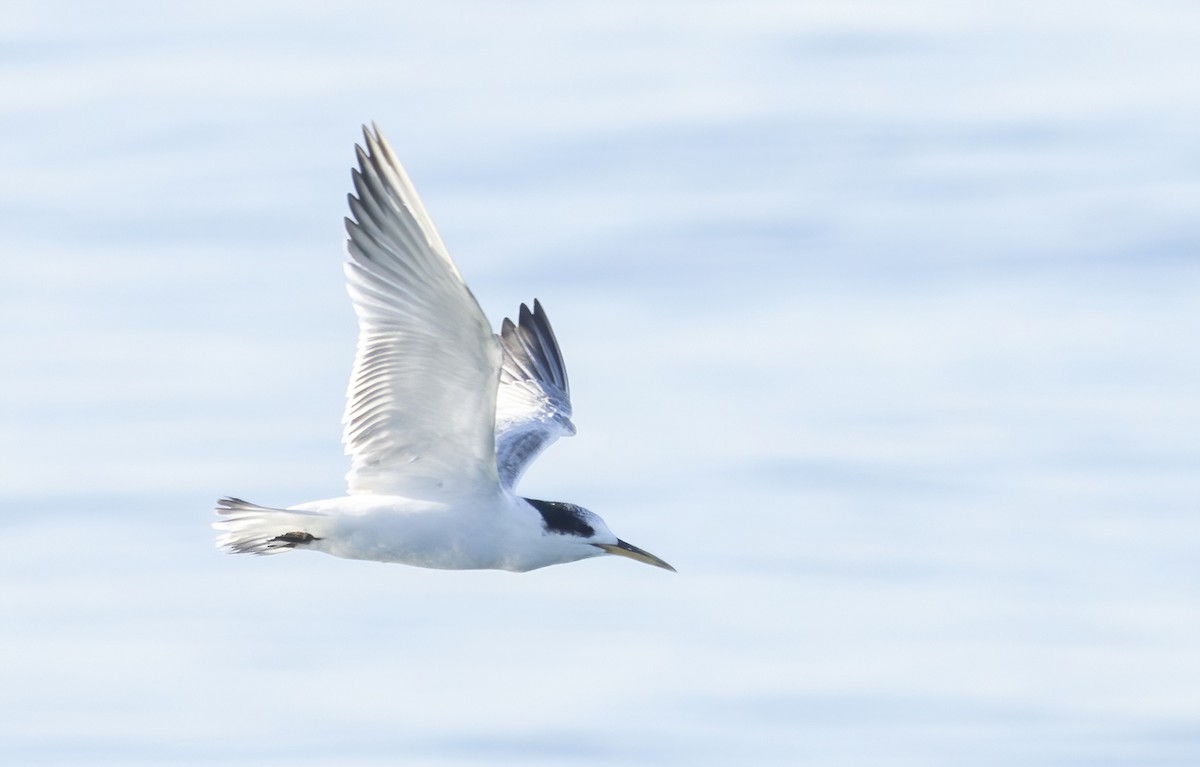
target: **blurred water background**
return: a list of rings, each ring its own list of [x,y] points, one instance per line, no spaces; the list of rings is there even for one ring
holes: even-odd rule
[[[0,33],[0,519],[0,763],[16,765],[1200,765],[1200,353],[1200,6],[1189,2],[313,3],[8,3]],[[375,119],[390,136],[481,303],[495,323],[535,295],[548,307],[571,371],[580,436],[558,443],[523,481],[526,496],[576,501],[601,513],[618,534],[677,565],[677,576],[621,560],[596,560],[527,574],[434,572],[318,556],[228,557],[211,547],[211,505],[225,493],[280,506],[343,492],[339,422],[355,327],[341,279],[342,220],[359,123]]]

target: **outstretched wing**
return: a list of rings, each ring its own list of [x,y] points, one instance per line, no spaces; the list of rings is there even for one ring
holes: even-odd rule
[[[520,306],[519,325],[505,318],[499,337],[503,352],[495,424],[496,462],[500,481],[505,488],[514,489],[521,476],[536,457],[560,436],[575,434],[566,370],[555,336],[540,302],[535,300],[532,313],[524,303]]]
[[[473,484],[496,486],[494,418],[502,350],[486,318],[456,268],[411,183],[381,132],[363,127],[366,149],[356,147],[359,168],[352,172],[355,194],[349,195],[347,282],[359,325],[357,350],[344,418],[344,442],[353,464],[347,476],[349,492],[430,497],[449,487],[461,493]]]

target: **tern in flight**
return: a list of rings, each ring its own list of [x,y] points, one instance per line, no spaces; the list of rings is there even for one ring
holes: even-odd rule
[[[506,318],[497,335],[457,269],[404,170],[380,131],[364,128],[365,148],[356,147],[358,166],[353,172],[345,276],[359,326],[357,351],[347,394],[343,440],[352,461],[346,496],[278,509],[227,497],[218,502],[218,545],[234,553],[271,554],[306,549],[346,558],[400,563],[427,568],[525,571],[610,554],[673,570],[665,561],[616,537],[597,514],[574,504],[520,497],[515,486],[532,461],[559,436],[575,434],[566,369],[555,337],[541,304],[521,305],[517,324]]]

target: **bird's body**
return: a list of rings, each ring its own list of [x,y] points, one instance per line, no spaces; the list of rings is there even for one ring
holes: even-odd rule
[[[225,529],[252,528],[263,540],[245,548],[228,542],[231,550],[270,554],[296,548],[306,548],[344,558],[399,563],[434,569],[495,569],[521,572],[603,554],[604,550],[590,544],[593,537],[552,531],[535,505],[510,493],[498,492],[471,497],[461,495],[445,500],[418,499],[387,495],[354,495],[305,503],[283,509],[268,509],[234,499],[223,499],[219,510],[226,515]],[[592,514],[589,526],[595,531],[598,518]]]
[[[574,434],[565,365],[549,322],[538,301],[531,310],[522,304],[518,324],[506,319],[496,335],[456,268],[405,173],[380,133],[364,130],[367,150],[358,149],[359,169],[353,173],[356,194],[349,197],[347,284],[359,322],[358,350],[348,392],[343,439],[352,459],[347,496],[275,509],[228,497],[218,503],[219,544],[231,551],[266,554],[306,548],[345,558],[393,562],[438,569],[494,569],[522,571],[613,553],[672,570],[664,561],[616,538],[598,515],[572,504],[524,499],[514,487],[532,460],[559,436]]]

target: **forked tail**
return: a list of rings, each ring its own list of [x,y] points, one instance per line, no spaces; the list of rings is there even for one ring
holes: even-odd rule
[[[313,533],[313,523],[325,516],[316,512],[278,509],[259,506],[240,499],[227,497],[219,500],[215,511],[222,516],[212,526],[222,533],[217,538],[217,546],[233,553],[251,553],[261,555],[274,554],[305,547],[321,538]]]

